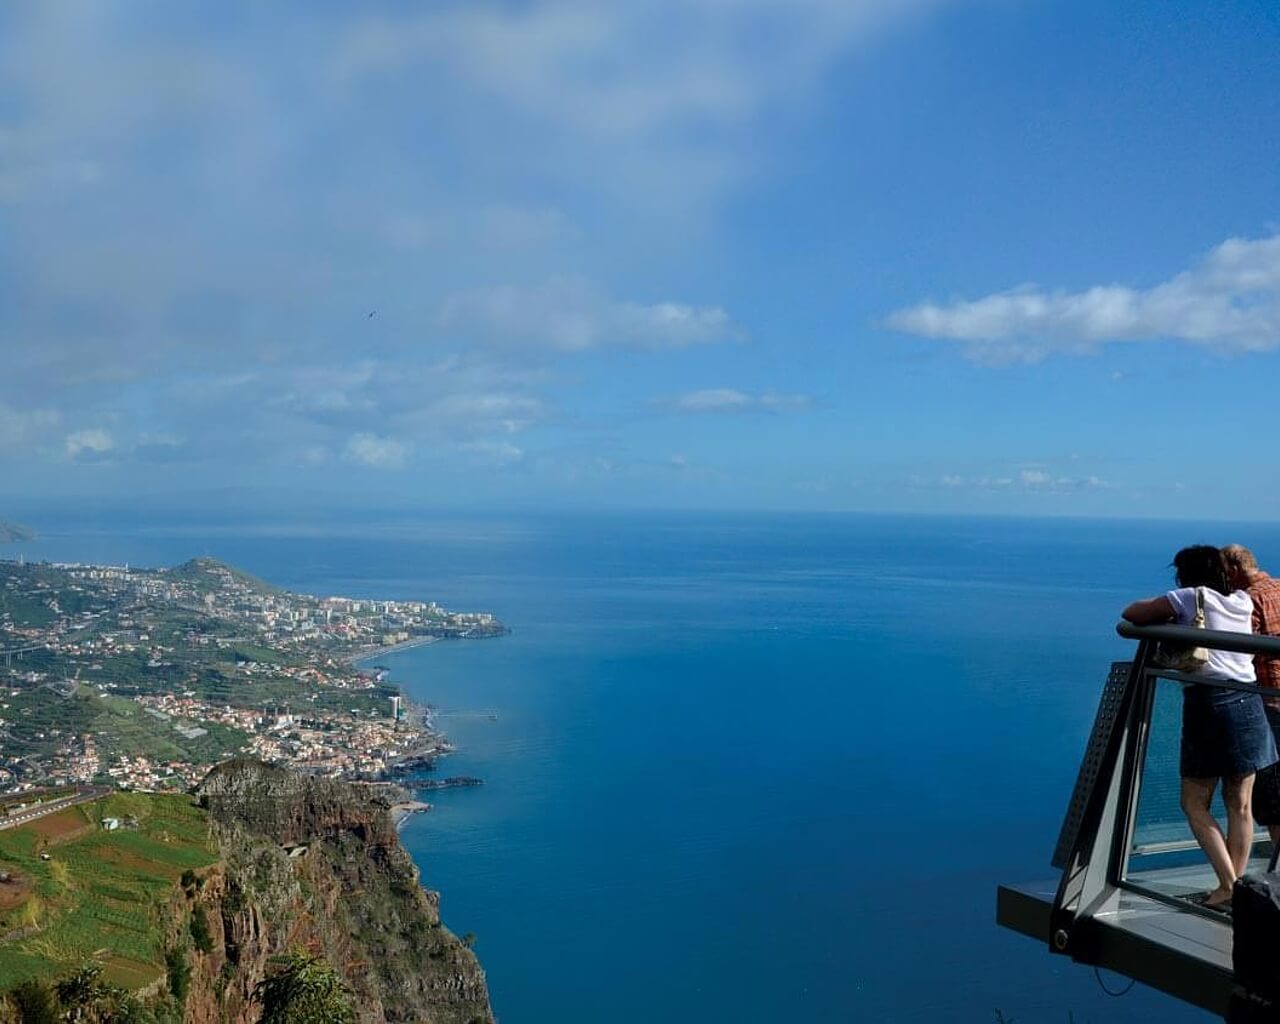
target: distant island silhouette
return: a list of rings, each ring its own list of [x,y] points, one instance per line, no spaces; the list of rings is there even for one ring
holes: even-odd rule
[[[36,539],[36,533],[30,529],[19,524],[4,520],[0,520],[0,543],[31,541]]]

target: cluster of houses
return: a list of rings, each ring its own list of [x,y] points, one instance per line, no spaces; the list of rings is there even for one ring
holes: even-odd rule
[[[172,571],[72,564],[40,565],[37,571],[0,573],[4,587],[20,587],[29,612],[17,622],[10,613],[0,613],[0,652],[20,652],[0,661],[0,683],[28,691],[42,686],[52,699],[68,699],[82,686],[129,694],[157,724],[185,742],[203,739],[213,725],[229,727],[245,735],[240,751],[313,772],[354,777],[378,777],[406,753],[431,752],[431,733],[401,721],[396,707],[387,708],[387,717],[309,710],[305,719],[266,713],[251,693],[255,678],[288,678],[314,689],[372,687],[376,680],[352,667],[351,656],[371,649],[429,637],[495,635],[506,630],[490,613],[452,613],[435,602],[306,596],[275,590],[212,560],[201,559]],[[40,756],[39,775],[52,782],[88,783],[108,777],[121,787],[150,790],[190,786],[201,778],[208,765],[152,757],[138,750],[122,750],[120,742],[71,733],[57,737],[57,752]],[[201,699],[195,690],[136,694],[137,682],[119,668],[141,662],[151,669],[184,663],[183,652],[224,648],[257,707],[242,707]],[[77,671],[47,671],[48,658],[32,667],[21,653],[40,649],[63,656]],[[30,777],[31,759],[24,763],[0,765],[0,789]],[[244,654],[256,646],[276,653],[257,662]]]
[[[435,602],[355,599],[343,597],[319,598],[270,589],[212,560],[198,560],[196,571],[152,570],[56,563],[48,566],[63,578],[62,591],[46,583],[23,580],[23,584],[34,589],[26,597],[44,604],[55,618],[46,626],[16,623],[0,614],[0,648],[23,642],[69,655],[107,657],[146,648],[153,662],[159,665],[167,650],[153,639],[159,609],[185,609],[230,622],[245,631],[245,639],[283,650],[304,648],[310,653],[348,654],[360,648],[396,644],[415,637],[488,635],[505,629],[490,613],[452,613]],[[225,637],[189,632],[182,641],[197,646],[229,643]],[[63,590],[83,599],[76,604],[91,606],[73,613],[62,608],[57,597]]]

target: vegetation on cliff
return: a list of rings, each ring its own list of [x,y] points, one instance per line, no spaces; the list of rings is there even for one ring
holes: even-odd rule
[[[282,966],[258,986],[254,996],[262,1007],[261,1024],[351,1024],[355,1019],[351,992],[331,966],[321,959],[294,951]]]
[[[383,799],[349,783],[307,777],[243,758],[215,767],[192,796],[121,794],[0,833],[0,854],[23,880],[21,890],[0,918],[0,988],[7,990],[7,1020],[69,1019],[74,995],[79,1019],[200,1024],[307,1020],[493,1024],[483,974],[472,952],[440,923],[437,896],[421,888],[416,868],[399,841]],[[325,1005],[331,1017],[306,1016],[305,1007]],[[122,827],[104,830],[102,819],[119,815]]]

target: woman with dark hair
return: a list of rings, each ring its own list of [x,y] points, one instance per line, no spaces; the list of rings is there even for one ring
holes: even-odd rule
[[[1245,871],[1252,848],[1253,832],[1251,801],[1255,772],[1280,759],[1259,695],[1210,685],[1188,685],[1184,692],[1180,764],[1181,806],[1196,839],[1217,875],[1219,885],[1203,901],[1207,907],[1229,907],[1234,881]],[[1188,626],[1195,621],[1198,606],[1202,606],[1207,630],[1251,633],[1252,601],[1247,592],[1232,587],[1224,559],[1218,547],[1200,545],[1181,549],[1173,559],[1178,587],[1160,596],[1134,602],[1122,612],[1124,619],[1139,625],[1172,622]],[[1207,663],[1195,673],[1207,679],[1254,683],[1255,674],[1251,655],[1209,649]],[[1211,803],[1219,779],[1229,822],[1225,836],[1212,812]]]

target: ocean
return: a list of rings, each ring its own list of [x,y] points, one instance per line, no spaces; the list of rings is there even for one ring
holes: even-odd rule
[[[1264,566],[1280,564],[1280,526],[1248,524],[706,513],[456,517],[357,523],[33,522],[42,539],[21,548],[27,557],[160,565],[207,553],[289,588],[312,593],[434,599],[454,609],[494,611],[513,631],[501,639],[441,642],[381,659],[414,700],[432,704],[457,749],[441,772],[482,776],[484,787],[431,793],[432,812],[409,819],[401,833],[455,933],[473,933],[502,1024],[610,1024],[797,1021],[1204,1021],[1212,1018],[1140,986],[1117,998],[1126,981],[1075,965],[994,924],[995,885],[1054,877],[1048,863],[1109,663],[1131,652],[1112,628],[1124,603],[1168,588],[1173,550],[1191,542],[1250,544]]]

